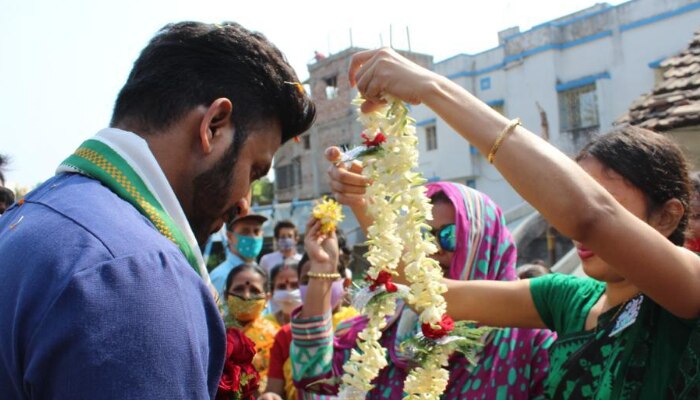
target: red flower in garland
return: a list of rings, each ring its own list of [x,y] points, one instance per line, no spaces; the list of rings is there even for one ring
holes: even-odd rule
[[[444,314],[441,320],[438,324],[439,328],[434,328],[428,323],[424,323],[421,325],[421,329],[424,336],[431,339],[439,339],[449,334],[454,328],[454,322],[452,318],[448,315]]]
[[[226,356],[223,373],[219,383],[216,400],[255,400],[258,391],[259,377],[257,370],[253,367],[252,362],[256,352],[254,343],[241,331],[235,328],[229,328],[227,331],[227,337]]]
[[[383,284],[387,292],[391,293],[396,292],[398,288],[392,281],[392,276],[388,271],[383,270],[378,274],[377,278],[373,280],[369,275],[366,279],[373,282],[370,286],[370,290],[374,290]]]
[[[361,134],[362,139],[366,139],[361,143],[367,147],[376,147],[380,145],[385,142],[386,142],[386,137],[380,132],[378,132],[374,138],[375,139],[370,140],[369,138],[365,133]]]

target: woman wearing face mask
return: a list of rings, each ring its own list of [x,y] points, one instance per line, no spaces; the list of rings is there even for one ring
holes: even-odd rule
[[[439,251],[431,256],[439,263],[446,277],[461,281],[512,281],[516,279],[515,267],[517,252],[499,207],[486,195],[462,185],[449,182],[434,182],[426,185],[428,195],[433,206],[431,221],[427,221],[439,246]],[[520,399],[542,398],[544,381],[549,364],[547,350],[555,338],[551,332],[544,330],[506,328],[493,331],[483,339],[483,348],[479,351],[476,365],[471,365],[462,354],[454,354],[449,362],[450,377],[443,400],[480,398],[495,399],[505,398]],[[309,286],[309,296],[299,313],[293,315],[294,348],[292,354],[294,365],[300,372],[296,377],[296,386],[306,391],[333,395],[338,391],[337,379],[343,374],[343,365],[357,345],[357,337],[368,322],[364,315],[343,322],[335,329],[329,329],[325,318],[327,306],[323,302],[328,283],[319,275]],[[409,370],[414,366],[412,354],[405,352],[400,344],[421,331],[418,315],[399,300],[396,313],[389,319],[380,339],[381,345],[387,349],[388,364],[374,381],[375,388],[367,394],[367,398],[397,400],[403,398],[403,385]],[[327,273],[327,270],[315,269],[316,273]]]
[[[253,360],[253,365],[260,374],[260,390],[264,391],[266,386],[270,355],[275,335],[279,329],[279,325],[262,316],[270,296],[267,290],[267,273],[256,264],[246,263],[232,270],[227,277],[225,298],[228,310],[225,319],[227,329],[239,329],[250,339],[255,343],[256,354]]]
[[[587,278],[550,274],[533,279],[503,282],[445,280],[447,311],[454,319],[474,320],[490,326],[549,327],[559,336],[550,351],[551,367],[545,385],[545,396],[556,399],[699,399],[700,388],[700,257],[682,246],[688,224],[690,192],[687,162],[679,146],[666,136],[638,127],[625,126],[592,139],[573,160],[518,124],[518,120],[510,121],[450,80],[414,64],[391,49],[355,53],[349,75],[367,101],[361,106],[364,112],[374,111],[384,96],[393,96],[417,105],[422,102],[493,163],[510,185],[563,235],[573,239]],[[356,198],[355,207],[362,206],[361,197],[368,182],[361,176],[339,168],[332,170],[334,192],[346,193],[341,202]]]
[[[293,383],[290,350],[292,339],[291,326],[287,323],[278,332],[271,352],[271,356],[267,392],[258,400],[274,400],[283,399],[292,400],[297,399],[297,392]],[[342,277],[331,284],[331,302],[333,313],[332,322],[334,330],[342,322],[358,315],[357,311],[353,308],[343,306],[343,302],[346,292],[344,279],[345,275],[345,264],[341,261],[338,266],[338,271]],[[305,298],[309,280],[308,274],[311,266],[308,255],[304,254],[298,268],[301,296],[302,300]],[[308,399],[313,398],[313,394],[307,393],[304,398]]]
[[[266,318],[280,327],[290,322],[290,318],[291,312],[302,304],[302,298],[300,288],[299,290],[298,264],[294,262],[279,264],[272,269],[270,275],[270,282],[271,302],[278,311],[266,315]]]

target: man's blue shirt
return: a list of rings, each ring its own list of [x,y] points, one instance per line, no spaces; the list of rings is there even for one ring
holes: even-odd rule
[[[203,399],[215,396],[224,361],[226,341],[224,327],[211,293],[176,246],[157,231],[148,219],[97,181],[80,175],[62,174],[47,181],[0,217],[0,391],[2,399]]]
[[[210,278],[214,287],[216,288],[219,293],[221,299],[226,299],[225,293],[226,289],[226,280],[230,272],[235,268],[245,263],[245,261],[237,255],[233,253],[227,248],[226,251],[226,257],[225,261],[221,263],[210,272]]]

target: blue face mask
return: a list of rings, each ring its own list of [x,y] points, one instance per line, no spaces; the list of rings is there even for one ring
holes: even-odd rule
[[[295,246],[295,242],[293,238],[281,238],[277,240],[277,245],[280,250],[284,251],[292,249]]]
[[[243,258],[248,259],[253,259],[257,257],[260,253],[262,249],[263,245],[263,237],[255,237],[245,236],[234,233],[234,234],[237,239],[237,243],[236,250]]]

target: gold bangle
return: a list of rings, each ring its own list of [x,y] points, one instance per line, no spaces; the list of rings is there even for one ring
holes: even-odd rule
[[[307,276],[311,279],[330,280],[336,280],[340,278],[341,278],[341,276],[338,272],[332,273],[331,273],[309,272],[308,272]]]
[[[521,121],[518,117],[509,122],[503,130],[499,135],[493,145],[489,153],[487,158],[489,163],[493,164],[495,157],[496,153],[506,136],[518,126],[521,125]]]

